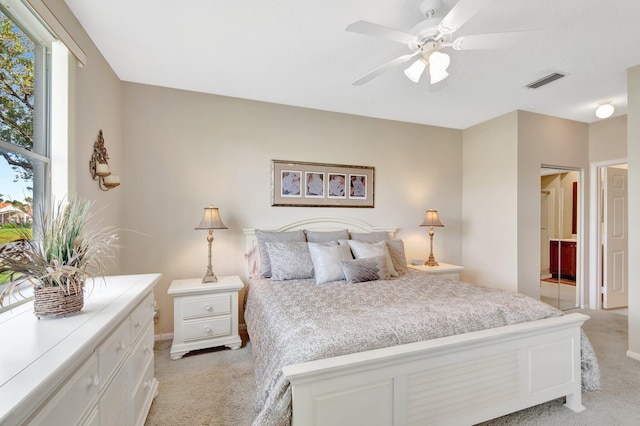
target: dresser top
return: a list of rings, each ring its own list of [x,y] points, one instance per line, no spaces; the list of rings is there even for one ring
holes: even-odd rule
[[[31,409],[40,404],[42,389],[58,386],[60,381],[81,364],[89,353],[93,351],[118,323],[122,320],[138,305],[161,278],[161,273],[140,275],[114,276],[87,281],[85,302],[81,311],[62,318],[43,318],[38,320],[33,311],[33,302],[26,303],[0,314],[0,334],[2,341],[0,348],[0,419],[0,424],[11,423],[11,416]]]

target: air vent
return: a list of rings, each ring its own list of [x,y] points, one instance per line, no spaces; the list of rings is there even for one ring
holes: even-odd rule
[[[530,88],[535,89],[550,83],[561,78],[565,76],[564,74],[556,73],[552,73],[538,80],[527,85],[526,87]]]

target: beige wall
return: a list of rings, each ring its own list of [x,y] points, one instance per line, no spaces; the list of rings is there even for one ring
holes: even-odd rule
[[[110,157],[109,163],[113,173],[121,175],[125,182],[128,177],[123,167],[121,99],[122,84],[83,29],[62,0],[45,0],[46,4],[82,48],[87,55],[87,63],[85,67],[79,67],[75,59],[71,59],[70,71],[69,152],[69,193],[76,193],[81,196],[95,201],[95,209],[99,220],[106,225],[123,227],[120,216],[123,204],[123,193],[119,188],[106,192],[100,191],[96,183],[91,178],[89,171],[89,163],[98,131],[103,128],[106,147]],[[109,274],[117,274],[121,271],[119,259],[123,252],[117,250],[114,262],[107,264]]]
[[[589,169],[588,148],[588,124],[528,112],[518,111],[518,220],[518,291],[538,299],[540,288],[540,169],[541,165],[552,165],[583,170],[582,184],[578,191],[584,206],[584,215],[581,219],[579,233],[582,237],[578,247],[588,248],[588,237],[587,232],[589,198],[588,192],[583,189],[587,187]],[[580,269],[585,277],[587,269],[585,261]]]
[[[460,229],[461,225],[462,131],[361,117],[129,83],[124,83],[122,105],[126,179],[120,189],[126,200],[122,213],[124,226],[135,231],[123,233],[123,273],[162,272],[164,276],[155,293],[159,309],[159,331],[164,333],[172,331],[172,300],[165,292],[173,279],[201,277],[206,270],[207,254],[206,232],[193,230],[201,218],[205,206],[212,204],[220,209],[221,218],[230,229],[216,231],[213,252],[214,271],[219,275],[244,274],[244,242],[242,227],[276,228],[294,220],[316,216],[339,216],[358,219],[373,225],[399,227],[398,237],[405,241],[408,259],[425,258],[428,253],[427,231],[419,226],[427,208],[437,208],[445,227],[436,230],[434,252],[438,260],[454,264],[461,261]],[[271,159],[375,166],[375,208],[314,208],[270,206]]]
[[[463,193],[462,202],[463,228],[462,243],[464,271],[462,275],[463,280],[481,285],[513,291],[517,291],[517,167],[517,111],[464,130],[463,135]]]
[[[540,249],[540,168],[543,164],[583,169],[586,183],[588,169],[588,124],[521,111],[517,111],[489,121],[464,131],[463,150],[463,263],[465,267],[464,278],[478,284],[517,291],[539,299]],[[587,237],[585,232],[586,214],[582,222],[582,234],[586,248]],[[584,191],[584,203],[588,206],[587,195]]]
[[[589,159],[590,163],[594,163],[612,160],[625,159],[627,156],[627,116],[625,115],[602,120],[589,124]]]
[[[629,326],[628,330],[629,336],[629,354],[640,361],[640,263],[636,260],[640,258],[640,197],[637,196],[640,192],[640,65],[628,70],[628,119],[627,123],[628,135],[627,155],[629,168],[628,175],[629,184],[628,221],[628,254],[629,262],[628,271],[629,293]]]

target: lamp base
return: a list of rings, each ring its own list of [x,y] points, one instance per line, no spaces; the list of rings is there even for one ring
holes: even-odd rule
[[[202,283],[217,282],[218,280],[216,276],[213,272],[212,269],[208,268],[206,273],[202,280]]]
[[[432,255],[430,255],[427,261],[424,262],[424,265],[429,266],[439,266],[439,263],[435,261],[434,256]]]

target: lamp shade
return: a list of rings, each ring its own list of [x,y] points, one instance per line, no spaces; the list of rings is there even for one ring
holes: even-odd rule
[[[429,60],[429,69],[431,81],[430,81],[432,85],[443,80],[449,75],[446,71],[450,63],[450,57],[446,53],[442,53],[437,50],[430,55]]]
[[[205,230],[212,229],[229,229],[225,226],[220,217],[218,208],[214,208],[213,206],[209,206],[204,208],[204,214],[202,219],[199,225],[194,229],[198,230],[205,229]]]
[[[424,222],[419,226],[443,227],[445,227],[444,226],[439,219],[437,210],[431,209],[430,209],[426,211]]]
[[[421,76],[426,67],[426,63],[424,59],[420,58],[421,59],[416,60],[413,64],[404,71],[405,75],[412,81],[415,83],[418,83]]]

